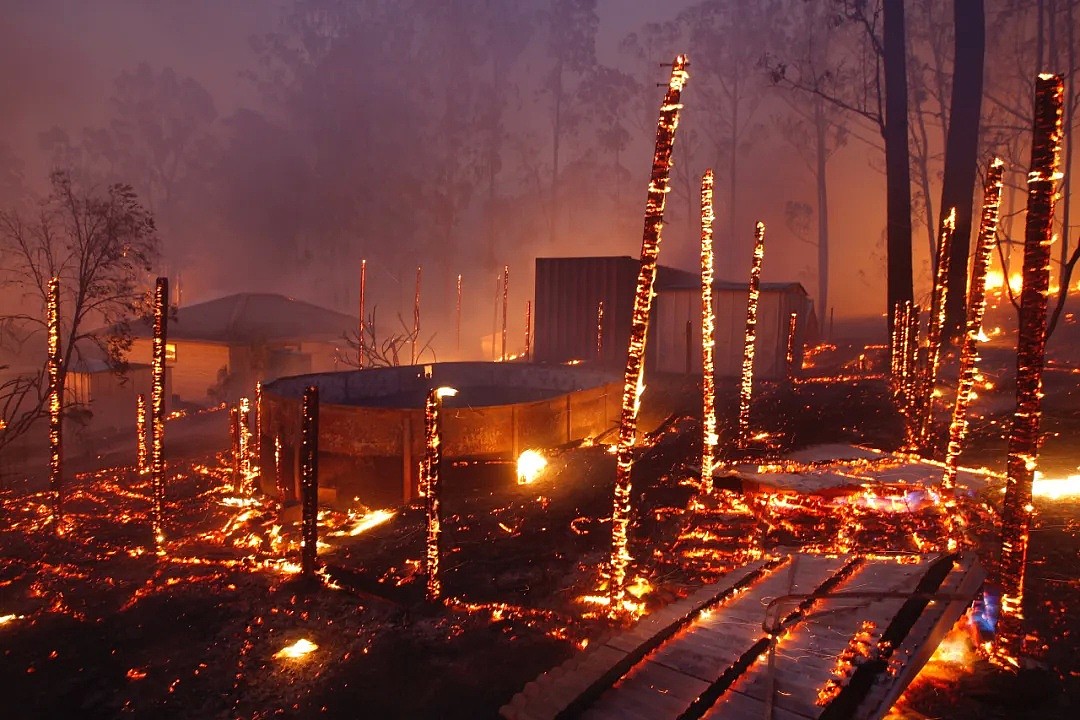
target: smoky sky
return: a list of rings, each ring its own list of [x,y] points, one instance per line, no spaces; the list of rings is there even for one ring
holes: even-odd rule
[[[782,54],[799,31],[800,2],[719,3],[708,0],[662,3],[631,0],[414,1],[256,0],[6,0],[0,35],[0,155],[21,177],[21,191],[2,199],[9,204],[44,187],[48,171],[60,162],[77,164],[89,183],[130,182],[158,216],[164,251],[159,270],[180,282],[186,304],[238,291],[281,292],[355,314],[359,261],[369,261],[370,300],[389,324],[411,313],[415,268],[423,265],[424,312],[432,332],[448,320],[456,275],[463,275],[468,334],[477,341],[492,329],[496,274],[510,266],[512,315],[519,316],[532,293],[533,260],[536,256],[638,254],[657,112],[668,70],[659,64],[686,50],[691,61],[660,263],[694,269],[698,251],[698,178],[707,166],[717,170],[717,274],[741,282],[748,271],[754,221],[767,223],[764,279],[799,281],[817,298],[815,181],[783,121],[793,107],[767,77],[765,56]],[[884,311],[884,178],[874,125],[848,117],[849,132],[827,167],[831,305],[842,316],[878,315]],[[915,59],[934,43],[932,10],[909,12]],[[738,139],[728,140],[720,129],[731,83],[741,85]],[[916,292],[927,288],[927,242],[915,221]],[[698,11],[724,29],[724,36],[706,37],[685,14]],[[935,154],[941,130],[929,127]]]

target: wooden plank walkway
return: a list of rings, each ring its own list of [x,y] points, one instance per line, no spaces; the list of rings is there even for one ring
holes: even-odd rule
[[[982,582],[983,572],[971,554],[872,557],[792,554],[748,564],[691,596],[646,617],[633,628],[595,645],[529,684],[500,711],[505,719],[580,717],[601,720],[609,718],[713,718],[797,720],[837,717],[882,717],[968,605]],[[838,658],[850,648],[858,634],[874,663],[855,672],[837,673]],[[773,645],[765,624],[780,638]],[[872,672],[880,666],[896,675]]]

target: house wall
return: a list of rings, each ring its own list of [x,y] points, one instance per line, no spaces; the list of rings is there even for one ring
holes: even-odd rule
[[[233,367],[233,360],[230,346],[222,344],[179,339],[168,341],[176,346],[176,360],[168,363],[171,370],[172,393],[179,397],[180,401],[206,405],[215,404],[221,400],[210,397],[209,391],[217,382],[220,369],[231,371]],[[131,362],[148,364],[152,362],[152,338],[136,338],[127,359]]]

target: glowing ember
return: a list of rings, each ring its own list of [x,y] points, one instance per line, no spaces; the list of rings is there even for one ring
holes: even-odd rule
[[[715,405],[714,331],[715,323],[713,304],[713,223],[715,218],[713,203],[714,176],[711,169],[707,169],[701,179],[701,276],[703,379],[702,391],[703,413],[703,439],[701,465],[701,491],[706,494],[712,494],[715,447],[718,441]]]
[[[347,530],[339,530],[328,534],[332,536],[357,536],[373,528],[383,524],[397,515],[396,511],[382,509],[378,509],[366,513],[355,519],[354,524]]]
[[[1063,81],[1061,76],[1044,74],[1037,78],[1035,92],[1035,116],[1028,187],[1028,210],[1026,222],[1023,273],[1017,353],[1017,404],[1009,440],[1006,489],[1002,513],[1001,554],[998,579],[1003,589],[996,656],[1002,662],[1014,664],[1020,653],[1024,635],[1021,612],[1029,534],[1032,516],[1031,495],[1038,450],[1041,411],[1042,373],[1045,357],[1047,298],[1052,237],[1052,218],[1060,170],[1060,156],[1062,132]]]
[[[63,497],[62,442],[62,407],[63,387],[61,381],[61,349],[59,335],[59,305],[60,301],[59,278],[53,277],[49,283],[47,307],[48,357],[48,390],[50,467],[50,488],[53,495],[53,506],[54,521],[59,529],[62,516]]]
[[[5,615],[0,615],[0,625],[4,625],[23,618],[23,616],[12,614],[7,614]]]
[[[1032,496],[1052,500],[1058,500],[1064,498],[1080,498],[1080,475],[1071,475],[1064,478],[1044,478],[1040,472],[1035,471],[1032,490]]]
[[[738,447],[743,450],[749,443],[750,405],[753,382],[753,372],[756,337],[757,313],[760,290],[760,280],[764,251],[764,223],[758,222],[755,229],[755,243],[749,285],[746,327],[744,337],[744,349],[740,387],[738,419]]]
[[[612,549],[610,563],[610,591],[613,609],[620,606],[624,598],[626,569],[630,560],[627,533],[630,518],[632,453],[637,429],[637,416],[641,392],[643,387],[644,354],[662,233],[663,218],[670,175],[671,157],[675,132],[678,125],[681,93],[688,78],[686,55],[680,55],[675,58],[668,87],[660,112],[654,157],[645,213],[641,261],[631,320],[631,328],[621,410],[612,520]]]
[[[294,643],[286,646],[272,656],[275,659],[283,660],[296,659],[303,659],[311,653],[318,649],[318,645],[306,639],[302,638]]]
[[[518,484],[530,484],[535,480],[547,465],[547,459],[537,451],[533,450],[525,450],[518,457],[516,466],[517,470],[517,480]]]

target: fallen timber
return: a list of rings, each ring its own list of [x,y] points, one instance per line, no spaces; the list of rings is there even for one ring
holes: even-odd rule
[[[629,630],[594,645],[530,683],[499,711],[508,720],[531,718],[773,718],[787,720],[814,718],[880,718],[885,714],[977,594],[985,574],[971,553],[904,555],[816,555],[781,552],[735,569],[717,582],[646,617]],[[861,648],[857,663],[847,660],[856,644]]]

